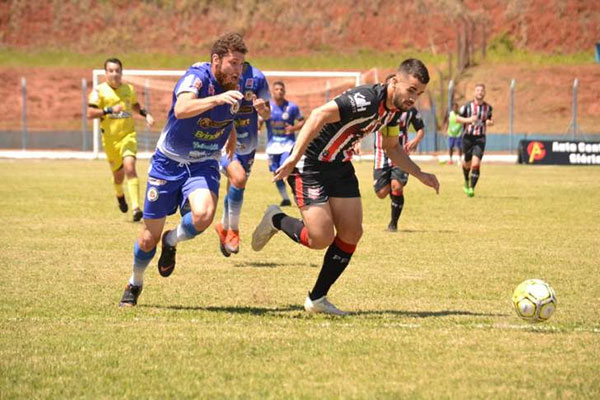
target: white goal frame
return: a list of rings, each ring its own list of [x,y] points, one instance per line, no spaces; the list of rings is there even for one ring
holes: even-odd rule
[[[332,78],[354,78],[356,87],[361,84],[361,77],[362,73],[358,71],[342,72],[344,71],[292,71],[274,70],[272,71],[262,71],[266,77],[299,77]],[[153,70],[123,69],[123,76],[133,75],[138,76],[143,76],[180,77],[184,74],[186,70]],[[93,159],[99,158],[100,148],[99,150],[100,127],[100,119],[93,119]],[[100,77],[105,75],[105,69],[94,69],[92,81],[94,90],[98,86]]]

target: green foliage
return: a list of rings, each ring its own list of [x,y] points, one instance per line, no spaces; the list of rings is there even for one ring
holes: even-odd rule
[[[168,280],[156,273],[157,255],[150,265],[138,308],[121,310],[116,306],[131,271],[133,241],[141,228],[117,210],[106,161],[28,161],[0,160],[3,194],[0,198],[0,249],[0,385],[2,398],[334,398],[599,398],[600,392],[598,373],[600,317],[599,226],[597,222],[600,170],[595,167],[535,167],[485,164],[474,198],[466,198],[462,190],[462,172],[455,166],[423,164],[422,169],[436,173],[442,184],[438,197],[412,177],[405,191],[406,201],[398,234],[385,233],[390,204],[372,194],[372,162],[355,163],[363,194],[364,234],[350,265],[329,294],[336,305],[355,314],[345,318],[306,315],[300,306],[318,273],[324,251],[307,250],[280,233],[258,254],[250,249],[250,234],[267,204],[279,201],[265,161],[256,161],[246,192],[241,224],[241,254],[224,259],[219,252],[217,238],[211,228],[193,240],[179,244],[177,269]],[[529,277],[547,280],[558,293],[558,310],[549,322],[531,326],[517,318],[510,301],[515,286]],[[140,159],[137,170],[144,181],[148,162]],[[178,217],[168,219],[167,229],[176,225]],[[215,219],[221,218],[222,201]],[[286,209],[297,217],[297,208]]]

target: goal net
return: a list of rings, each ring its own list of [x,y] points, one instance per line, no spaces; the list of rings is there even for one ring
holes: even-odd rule
[[[138,101],[143,107],[151,111],[156,121],[154,126],[150,129],[145,125],[143,119],[135,117],[136,129],[138,136],[138,152],[149,152],[153,150],[166,120],[171,105],[173,88],[178,80],[185,72],[184,70],[125,70],[123,72],[123,81],[132,84],[136,90]],[[331,99],[348,89],[358,85],[363,81],[361,72],[319,71],[263,71],[271,88],[274,81],[282,81],[286,86],[286,98],[299,106],[303,116],[307,117],[311,110]],[[98,157],[101,151],[99,122],[96,118],[93,127],[93,150],[94,158]],[[104,81],[103,77],[105,73],[104,69],[94,69],[93,74],[93,87]],[[265,135],[259,135],[259,151],[264,150]]]

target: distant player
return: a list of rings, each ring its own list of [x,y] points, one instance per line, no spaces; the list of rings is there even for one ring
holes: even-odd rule
[[[383,199],[389,194],[391,201],[391,218],[386,230],[392,232],[396,232],[398,221],[401,215],[404,205],[404,195],[403,190],[408,181],[408,173],[394,165],[385,152],[382,145],[383,139],[388,133],[384,131],[389,127],[383,127],[384,132],[377,131],[375,135],[374,146],[374,168],[373,175],[375,192],[378,198]],[[407,154],[414,152],[417,148],[425,133],[423,120],[416,108],[412,107],[409,110],[402,112],[398,122],[400,133],[399,138],[399,143]],[[412,125],[416,132],[416,136],[412,140],[408,141],[408,125]]]
[[[289,156],[296,141],[296,132],[300,130],[304,123],[304,119],[298,106],[285,98],[286,92],[285,84],[281,81],[277,81],[273,83],[272,94],[273,101],[271,105],[271,115],[270,119],[266,120],[267,134],[267,140],[266,151],[269,161],[269,169],[273,174],[278,169]],[[275,184],[282,198],[280,206],[290,206],[291,202],[286,190],[285,184],[283,180],[277,180]]]
[[[142,213],[139,203],[139,182],[136,169],[137,140],[133,118],[133,112],[138,113],[145,118],[146,122],[151,127],[154,123],[154,119],[148,111],[141,108],[132,85],[122,83],[122,62],[116,58],[110,58],[105,61],[104,65],[106,81],[95,88],[89,95],[87,117],[91,119],[101,118],[102,143],[113,175],[113,182],[120,211],[126,213],[128,209],[122,185],[126,175],[127,178],[127,187],[133,211],[133,221],[141,221]]]
[[[244,95],[237,90],[247,51],[246,46],[240,34],[228,34],[219,38],[211,48],[211,63],[198,63],[190,67],[178,81],[173,91],[172,102],[166,125],[163,129],[150,165],[142,232],[134,244],[133,272],[121,299],[120,306],[135,306],[143,287],[144,272],[155,254],[167,216],[175,213],[178,207],[184,210],[185,203],[189,202],[190,212],[182,211],[183,216],[175,229],[166,231],[162,236],[162,252],[158,262],[158,269],[161,276],[168,277],[174,270],[176,263],[176,246],[179,242],[191,239],[203,232],[212,223],[217,205],[220,181],[219,164],[222,148],[227,144],[227,151],[231,158],[235,150],[236,141],[234,125],[234,119]]]
[[[485,150],[487,126],[493,126],[492,111],[492,106],[484,101],[486,92],[484,83],[479,83],[475,87],[473,100],[462,106],[456,119],[460,123],[465,124],[463,128],[463,150],[464,158],[463,162],[464,186],[464,190],[468,197],[474,197],[474,189],[480,176],[480,165]]]
[[[305,300],[304,307],[307,312],[346,315],[326,298],[330,288],[341,275],[348,264],[362,235],[362,209],[358,181],[351,161],[355,142],[387,126],[382,145],[392,162],[438,192],[439,184],[435,175],[422,172],[418,166],[412,162],[400,145],[398,139],[399,134],[398,121],[403,111],[409,110],[424,91],[429,80],[427,68],[420,60],[408,59],[401,63],[395,76],[386,84],[364,85],[349,90],[324,105],[313,110],[299,133],[296,143],[290,156],[275,173],[274,180],[287,178],[302,216],[301,220],[288,216],[276,205],[269,206],[252,235],[252,248],[257,251],[261,250],[280,229],[294,241],[312,249],[327,249],[317,281]]]
[[[234,120],[237,133],[237,144],[234,156],[231,160],[224,154],[220,161],[221,169],[227,177],[228,190],[224,202],[224,208],[222,220],[214,226],[220,241],[220,250],[225,257],[238,253],[240,240],[239,231],[239,224],[244,193],[247,181],[250,175],[255,156],[258,139],[258,116],[264,119],[270,118],[270,95],[267,80],[261,71],[246,62],[243,67],[243,72],[239,82],[240,91],[245,94]]]
[[[462,157],[462,133],[463,125],[457,121],[458,111],[458,104],[453,101],[452,104],[452,109],[449,113],[446,121],[447,125],[448,144],[449,158],[448,164],[453,164],[453,151],[456,147],[459,157],[459,161]]]

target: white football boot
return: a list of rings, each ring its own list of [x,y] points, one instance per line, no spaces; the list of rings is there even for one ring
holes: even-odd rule
[[[280,207],[276,205],[271,205],[267,207],[267,208],[260,222],[255,229],[252,235],[252,239],[251,246],[254,251],[261,251],[264,247],[272,237],[274,235],[278,232],[278,229],[273,226],[272,219],[273,216],[280,213],[283,213]]]
[[[348,312],[344,312],[328,301],[326,295],[320,298],[315,300],[311,300],[309,295],[307,295],[304,305],[305,311],[309,313],[322,313],[340,316],[348,315]]]

